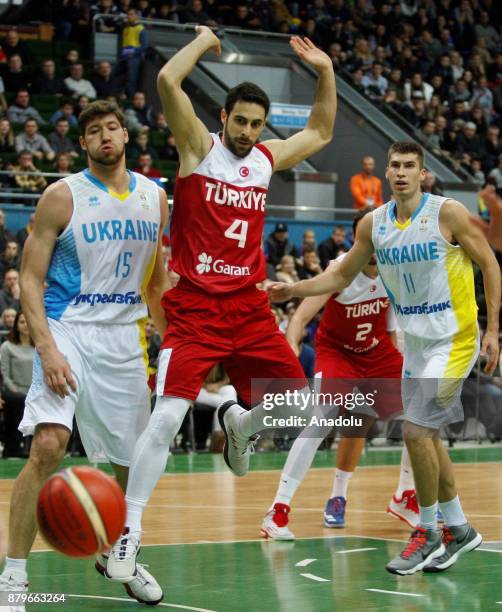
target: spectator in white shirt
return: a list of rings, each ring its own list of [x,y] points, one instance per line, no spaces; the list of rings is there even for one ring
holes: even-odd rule
[[[55,154],[45,137],[38,133],[38,125],[36,119],[26,119],[23,132],[15,137],[15,148],[17,153],[21,153],[23,151],[29,151],[32,155],[38,159],[46,158],[49,162],[55,158]]]
[[[67,87],[75,98],[82,95],[88,96],[88,97],[93,99],[97,97],[95,89],[91,82],[83,77],[83,65],[80,63],[76,63],[70,66],[70,76],[65,79],[64,82]]]

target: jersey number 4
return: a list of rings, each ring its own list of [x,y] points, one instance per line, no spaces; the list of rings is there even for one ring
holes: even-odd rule
[[[245,246],[248,229],[248,221],[245,220],[235,219],[232,223],[227,229],[224,234],[227,238],[238,241],[238,248],[244,248]]]

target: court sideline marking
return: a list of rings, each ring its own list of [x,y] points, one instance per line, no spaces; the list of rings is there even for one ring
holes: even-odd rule
[[[65,596],[75,598],[93,599],[106,600],[118,601],[135,604],[139,603],[136,600],[116,597],[106,596],[101,596],[78,594],[65,594]],[[175,608],[194,611],[197,612],[215,612],[217,611],[201,608],[188,606],[179,604],[164,603],[155,604],[160,607],[166,607]]]

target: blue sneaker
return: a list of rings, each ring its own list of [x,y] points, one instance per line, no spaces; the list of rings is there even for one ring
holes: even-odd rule
[[[343,528],[345,525],[345,514],[346,500],[344,497],[338,496],[329,499],[326,505],[324,516],[324,526],[330,528]]]

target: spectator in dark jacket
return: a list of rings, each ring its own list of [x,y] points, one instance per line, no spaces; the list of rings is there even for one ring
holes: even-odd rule
[[[292,255],[293,257],[297,257],[297,251],[294,245],[288,238],[288,229],[286,224],[282,223],[277,223],[273,232],[268,237],[266,243],[267,261],[274,266],[278,265],[284,255]]]
[[[331,260],[336,259],[337,256],[348,249],[348,245],[346,243],[346,236],[345,229],[339,226],[334,228],[330,237],[320,243],[318,249],[319,257],[322,269],[325,269]]]
[[[55,63],[53,59],[48,58],[43,60],[40,74],[35,79],[33,85],[33,91],[40,94],[54,95],[56,96],[69,95],[70,93],[64,82],[63,78],[55,74]]]
[[[3,287],[0,291],[0,312],[3,312],[7,308],[13,308],[18,312],[20,308],[19,294],[20,296],[19,275],[18,270],[12,269],[8,269],[4,275]]]

